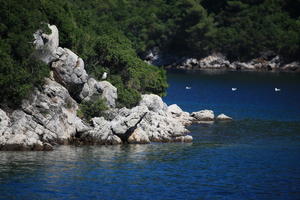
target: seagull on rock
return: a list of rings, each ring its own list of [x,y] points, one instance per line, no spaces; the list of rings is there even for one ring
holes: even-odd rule
[[[232,91],[236,91],[238,89],[236,88],[231,88]]]
[[[105,80],[107,77],[107,72],[104,72],[102,76],[102,80]]]
[[[188,86],[184,87],[188,90],[190,90],[192,88]]]

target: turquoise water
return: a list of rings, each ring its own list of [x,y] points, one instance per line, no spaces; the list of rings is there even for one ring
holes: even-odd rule
[[[170,86],[168,96],[164,98],[168,104],[177,103],[186,110],[191,111],[207,108],[213,109],[217,114],[223,112],[234,117],[236,121],[224,123],[194,125],[189,128],[194,138],[194,142],[190,144],[165,144],[75,147],[71,146],[62,146],[51,152],[0,152],[0,199],[142,199],[198,199],[232,199],[236,200],[249,199],[289,199],[293,200],[300,199],[300,142],[299,75],[291,74],[223,73],[214,75],[201,72],[195,74],[171,72],[168,74]],[[282,88],[280,93],[273,92],[273,87]],[[237,93],[233,93],[230,87],[238,87]],[[192,86],[191,90],[186,90],[185,86]]]

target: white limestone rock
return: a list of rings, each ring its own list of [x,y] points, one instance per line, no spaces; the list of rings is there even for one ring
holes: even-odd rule
[[[39,30],[33,34],[34,38],[35,39],[33,43],[35,47],[36,51],[35,50],[34,56],[38,59],[48,64],[57,59],[58,57],[57,52],[56,52],[59,45],[59,35],[57,27],[54,25],[49,25],[48,23],[48,26],[51,31],[51,33],[49,35],[44,33],[40,30]]]
[[[216,120],[223,121],[231,121],[232,119],[232,118],[224,114],[221,114],[217,116],[216,119]]]
[[[200,110],[202,111],[194,112],[190,115],[194,118],[194,121],[213,121],[214,119],[214,112],[211,110]]]
[[[92,119],[93,125],[94,128],[89,131],[83,133],[83,134],[80,139],[84,141],[86,143],[94,144],[109,145],[121,144],[122,142],[120,138],[118,136],[114,135],[111,129],[111,125],[109,121],[106,120],[102,117],[98,118],[94,118]]]
[[[150,140],[149,140],[148,136],[145,131],[144,132],[141,128],[137,128],[128,139],[128,143],[131,144],[146,144],[150,143]]]
[[[57,61],[53,62],[51,66],[54,73],[54,77],[56,81],[66,87],[73,96],[79,96],[80,93],[84,85],[87,81],[88,80],[88,76],[84,68],[84,64],[83,60],[70,50],[66,48],[60,50],[62,54]]]
[[[188,112],[184,112],[177,104],[173,104],[169,106],[168,105],[168,110],[167,110],[172,116],[173,117],[179,120],[182,124],[187,125],[193,124],[192,123],[193,119]]]
[[[90,129],[77,117],[78,104],[72,98],[68,92],[68,90],[58,83],[47,78],[42,90],[43,91],[35,90],[34,92],[28,99],[23,101],[22,105],[22,109],[28,114],[32,116],[36,121],[48,130],[54,134],[47,135],[43,135],[43,141],[47,142],[51,142],[56,140],[61,141],[67,141],[70,136],[74,135],[78,131],[82,131]]]
[[[6,130],[10,125],[11,124],[10,119],[4,111],[0,109],[0,138],[1,136]]]
[[[11,125],[2,135],[0,146],[2,150],[44,150],[42,141],[42,136],[46,134],[48,135],[55,134],[50,131],[44,128],[41,124],[37,123],[33,117],[20,110],[17,110],[12,113],[11,120]]]
[[[149,110],[154,112],[165,111],[167,110],[167,106],[158,95],[152,94],[144,94],[146,95],[142,95],[142,98],[139,104],[141,106],[146,106]]]
[[[88,83],[85,83],[83,88],[80,94],[80,99],[86,101],[95,100],[92,98],[96,98],[101,97],[106,100],[107,104],[110,108],[115,108],[116,104],[116,101],[118,97],[117,92],[117,88],[107,81],[101,81],[99,82],[92,78],[89,78],[87,82]]]

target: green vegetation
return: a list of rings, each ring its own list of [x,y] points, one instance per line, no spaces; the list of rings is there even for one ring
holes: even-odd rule
[[[104,111],[108,109],[108,108],[105,102],[102,98],[98,98],[97,100],[93,101],[83,101],[80,105],[80,107],[78,111],[77,110],[77,115],[81,118],[83,118],[89,121],[91,118],[96,117],[100,117],[104,115]]]
[[[300,51],[300,0],[154,0],[150,1],[142,0],[32,0],[23,1],[15,0],[0,0],[1,5],[0,10],[0,86],[1,104],[18,105],[20,100],[28,94],[34,86],[38,86],[48,73],[48,67],[31,59],[33,49],[32,44],[33,39],[32,33],[43,26],[41,22],[55,24],[60,32],[60,45],[68,48],[75,52],[84,59],[88,73],[99,79],[104,71],[108,72],[108,78],[118,89],[119,100],[118,105],[130,107],[136,105],[140,98],[140,93],[155,93],[163,96],[167,86],[165,73],[163,69],[146,64],[140,59],[150,48],[157,47],[164,51],[175,54],[202,57],[214,52],[221,52],[233,60],[246,60],[260,55],[260,53],[269,50],[281,55],[287,60],[299,59]]]

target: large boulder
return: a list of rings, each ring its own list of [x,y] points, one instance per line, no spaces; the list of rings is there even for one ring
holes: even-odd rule
[[[55,138],[50,138],[53,136],[43,136],[45,141],[51,140],[55,139],[56,140],[66,141],[70,136],[76,134],[79,130],[80,132],[88,129],[81,120],[77,116],[78,105],[74,99],[70,95],[67,89],[58,83],[47,78],[43,86],[42,91],[36,89],[32,95],[27,99],[23,101],[22,105],[22,109],[28,114],[34,117],[37,122],[55,134]]]
[[[134,131],[128,139],[128,143],[131,144],[146,144],[150,143],[149,137],[148,136],[146,132],[140,128],[135,129]]]
[[[116,106],[117,94],[117,88],[107,81],[103,81],[99,82],[92,78],[89,78],[87,82],[88,83],[85,83],[83,88],[80,94],[80,99],[86,101],[94,100],[93,99],[93,97],[98,97],[100,96],[106,100],[107,104],[110,108],[114,108]]]
[[[168,113],[170,113],[172,116],[173,117],[180,121],[182,124],[186,125],[190,125],[192,123],[193,119],[188,112],[184,112],[177,104],[173,104],[167,107],[169,108],[167,109]]]
[[[156,112],[150,111],[141,122],[139,126],[143,131],[147,133],[149,139],[153,142],[174,142],[178,141],[178,138],[187,136],[186,134],[189,132],[181,122],[166,113],[162,112]]]
[[[69,94],[66,88],[54,81],[49,79],[46,79],[44,84],[40,90],[36,89],[27,99],[22,101],[22,110],[16,110],[11,114],[11,119],[7,121],[7,117],[0,112],[2,118],[6,120],[1,123],[8,125],[0,139],[0,145],[3,150],[50,150],[52,146],[48,143],[54,144],[59,143],[65,144],[68,143],[70,138],[78,133],[85,132],[91,129],[83,123],[80,118],[77,117],[78,106],[76,102]]]
[[[34,42],[33,43],[35,47],[36,51],[35,50],[34,56],[38,59],[48,64],[57,59],[58,59],[57,49],[59,45],[59,35],[57,27],[54,25],[48,25],[49,28],[51,32],[50,34],[46,34],[41,30],[39,30],[33,34],[34,38]]]
[[[42,125],[35,121],[34,117],[20,110],[17,110],[12,113],[11,122],[11,126],[7,128],[5,132],[0,136],[0,146],[1,150],[44,150],[43,136],[46,135],[50,136],[50,135],[54,136],[56,134],[48,130],[42,126]],[[46,149],[49,150],[49,148]]]
[[[111,123],[103,118],[103,117],[92,118],[93,125],[93,129],[90,130],[82,133],[79,137],[79,139],[82,143],[87,144],[110,145],[121,144],[122,142],[122,140],[117,136],[113,134],[111,127]]]
[[[167,111],[167,107],[162,101],[160,97],[156,95],[143,95],[142,98],[141,103],[137,106],[131,109],[123,108],[119,110],[117,114],[114,113],[115,118],[110,122],[113,133],[114,134],[121,138],[123,142],[132,143],[138,143],[161,142],[191,142],[193,137],[186,135],[189,131],[185,128],[185,124],[180,118],[174,117],[171,113]]]
[[[167,106],[158,95],[152,94],[144,94],[146,95],[142,95],[142,98],[139,104],[141,106],[145,106],[151,111],[156,112],[161,111],[165,111],[167,110]]]
[[[34,56],[45,63],[51,65],[52,70],[54,79],[68,89],[70,93],[75,99],[79,99],[79,93],[81,92],[83,85],[87,82],[88,76],[84,68],[84,64],[83,60],[70,50],[66,48],[59,47],[59,35],[57,27],[54,25],[48,25],[49,29],[51,30],[51,34],[46,34],[39,30],[34,34],[34,44],[36,51],[34,52]]]
[[[54,77],[56,81],[66,87],[72,96],[77,99],[84,85],[87,81],[88,80],[88,76],[84,68],[84,64],[83,60],[70,50],[66,48],[62,49],[60,47],[60,52],[61,54],[58,60],[54,62],[53,62],[51,66],[54,73]]]
[[[190,115],[194,118],[194,121],[213,121],[214,119],[214,112],[211,110],[200,110],[202,111],[194,112]]]

